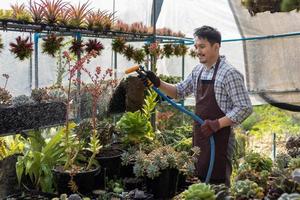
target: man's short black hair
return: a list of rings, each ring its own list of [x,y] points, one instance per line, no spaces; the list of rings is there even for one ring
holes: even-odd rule
[[[204,25],[206,26],[203,26],[194,30],[194,37],[198,36],[196,37],[200,38],[207,39],[211,45],[215,44],[216,43],[221,44],[221,33],[216,29],[212,27],[208,26]]]

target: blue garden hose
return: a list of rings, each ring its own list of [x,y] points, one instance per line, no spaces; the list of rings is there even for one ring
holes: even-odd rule
[[[160,96],[168,102],[174,107],[180,111],[188,115],[201,124],[205,123],[204,122],[201,118],[192,112],[187,110],[185,107],[179,105],[175,102],[169,98],[157,88],[153,86],[152,85],[152,89]],[[210,136],[210,161],[208,171],[205,179],[205,183],[208,183],[211,177],[212,172],[214,164],[215,158],[215,144],[214,137],[212,136]]]

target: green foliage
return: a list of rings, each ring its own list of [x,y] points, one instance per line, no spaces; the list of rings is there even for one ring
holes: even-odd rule
[[[280,134],[287,133],[293,134],[298,133],[300,132],[300,127],[299,123],[297,123],[296,119],[289,113],[272,106],[268,105],[264,105],[262,106],[256,106],[255,105],[253,114],[249,117],[242,123],[242,127],[246,130],[251,134],[258,136],[262,136],[263,134],[272,133]]]
[[[117,128],[120,129],[123,134],[125,134],[124,141],[128,143],[138,144],[140,141],[145,140],[153,140],[154,135],[152,127],[150,122],[150,118],[156,105],[156,99],[157,95],[154,91],[150,90],[148,90],[148,95],[147,95],[141,111],[139,110],[135,112],[126,112],[122,117],[117,123]]]
[[[178,76],[174,76],[162,75],[163,74],[159,75],[159,78],[164,81],[168,83],[174,84],[179,83],[182,79],[182,78]]]
[[[16,165],[16,172],[19,184],[23,176],[24,175],[29,175],[30,179],[35,184],[36,189],[40,189],[44,192],[53,192],[53,178],[51,170],[62,158],[61,156],[64,150],[60,144],[64,134],[64,129],[60,129],[50,140],[51,141],[46,142],[46,139],[42,137],[41,132],[39,131],[30,132],[29,137],[26,141],[26,148],[23,156],[19,156]]]
[[[24,147],[24,143],[20,135],[15,135],[17,136],[12,136],[0,137],[0,160],[1,160],[9,156],[19,153],[23,152]]]
[[[188,155],[186,151],[180,152],[175,151],[175,149],[170,146],[163,146],[153,150],[153,151],[148,154],[142,151],[136,152],[136,161],[133,169],[136,176],[138,177],[142,176],[146,176],[152,179],[156,178],[160,174],[162,170],[169,169],[177,169],[189,175],[193,173],[195,169],[194,164],[196,155],[198,155],[200,151],[199,148],[195,147],[192,149],[193,153],[192,155]]]
[[[183,200],[215,200],[216,198],[214,190],[211,187],[211,186],[204,183],[200,183],[196,184],[190,185],[188,189],[184,191],[181,195]]]
[[[231,189],[232,189],[232,193],[235,197],[237,199],[262,199],[264,196],[263,189],[257,185],[258,184],[254,182],[247,179],[248,180],[241,180],[234,183]]]
[[[249,152],[244,158],[245,161],[240,168],[241,168],[245,167],[246,169],[249,165],[250,169],[254,170],[258,172],[265,170],[269,172],[271,171],[272,167],[272,161],[269,157],[263,156],[261,154],[253,152]]]
[[[299,10],[299,0],[281,0],[281,3],[280,8],[282,12],[289,12],[296,9],[298,12]]]
[[[296,158],[292,158],[289,163],[288,166],[288,167],[290,170],[294,170],[298,168],[300,168],[300,157]]]

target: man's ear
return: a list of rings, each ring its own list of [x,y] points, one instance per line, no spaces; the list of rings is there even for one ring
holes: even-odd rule
[[[213,45],[213,49],[217,52],[218,52],[220,48],[220,44],[218,43],[214,43]]]

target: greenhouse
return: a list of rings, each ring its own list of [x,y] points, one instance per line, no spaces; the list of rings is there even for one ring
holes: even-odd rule
[[[9,200],[31,199],[50,200],[125,200],[135,199],[154,200],[277,200],[300,200],[300,47],[300,4],[296,0],[104,0],[2,0],[0,6],[0,199]]]

